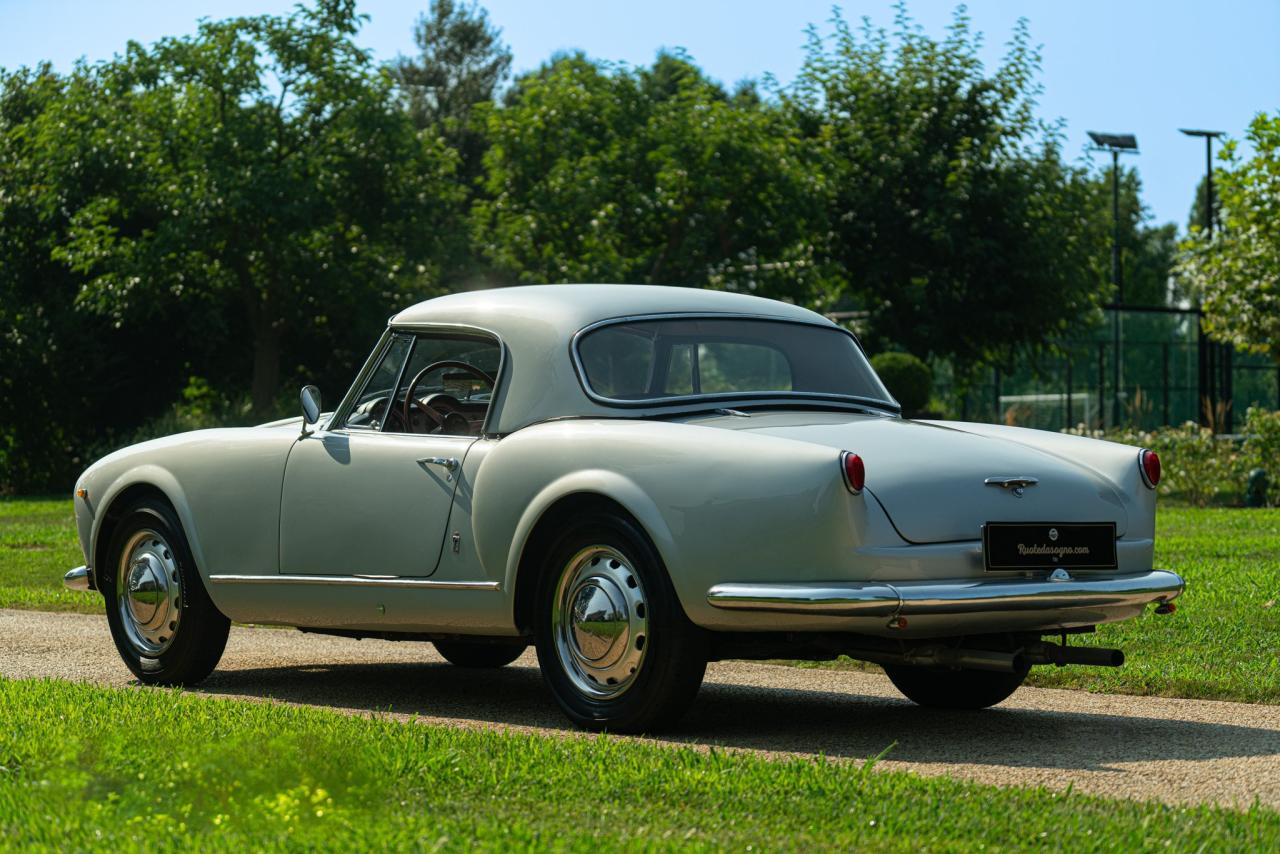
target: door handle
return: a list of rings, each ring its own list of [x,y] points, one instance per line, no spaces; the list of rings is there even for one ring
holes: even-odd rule
[[[456,458],[444,457],[426,457],[416,460],[421,465],[437,465],[443,467],[448,473],[447,478],[451,479],[454,472],[460,467],[460,463]]]

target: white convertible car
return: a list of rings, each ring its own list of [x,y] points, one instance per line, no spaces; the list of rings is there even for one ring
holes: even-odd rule
[[[93,464],[76,483],[75,511],[86,564],[66,574],[68,587],[101,591],[114,642],[127,665],[143,683],[190,684],[205,678],[218,664],[232,621],[285,625],[343,636],[429,641],[456,666],[502,667],[534,643],[547,686],[567,715],[580,726],[618,731],[652,730],[670,724],[689,707],[709,660],[728,658],[831,658],[842,654],[881,665],[903,694],[922,705],[985,708],[1015,692],[1032,665],[1121,665],[1121,651],[1069,644],[1070,637],[1143,612],[1169,613],[1184,584],[1177,574],[1152,568],[1159,459],[1151,451],[1049,432],[983,424],[907,421],[849,332],[805,308],[744,295],[665,287],[563,285],[454,294],[397,313],[336,409],[322,415],[318,390],[302,389],[302,417],[251,428],[198,431],[130,446]]]

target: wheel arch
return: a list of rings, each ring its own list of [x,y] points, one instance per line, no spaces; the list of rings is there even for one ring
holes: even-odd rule
[[[182,527],[197,568],[205,564],[183,491],[171,473],[156,466],[149,465],[132,470],[116,480],[101,503],[93,524],[92,547],[94,583],[100,588],[100,574],[107,561],[107,554],[113,534],[129,507],[142,500],[150,498],[164,503],[173,511]]]
[[[596,485],[579,484],[577,488],[559,489],[554,484],[542,492],[530,505],[518,527],[507,575],[515,624],[522,634],[531,631],[536,580],[541,567],[541,561],[559,533],[576,517],[588,512],[604,511],[615,513],[631,521],[651,542],[663,563],[663,569],[670,573],[670,557],[674,552],[674,542],[666,525],[656,508],[643,494],[619,496],[616,492],[607,492]],[[626,481],[637,493],[639,488]]]

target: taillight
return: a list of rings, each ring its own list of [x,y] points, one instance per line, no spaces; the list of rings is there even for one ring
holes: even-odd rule
[[[1161,464],[1158,454],[1153,451],[1144,449],[1139,453],[1139,466],[1145,485],[1152,490],[1159,484],[1161,477]]]
[[[844,451],[841,456],[841,465],[846,486],[855,494],[859,494],[863,489],[865,482],[865,468],[862,458],[855,453]]]

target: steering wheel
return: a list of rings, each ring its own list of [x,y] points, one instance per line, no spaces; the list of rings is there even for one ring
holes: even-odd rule
[[[468,363],[456,360],[441,360],[428,365],[416,374],[406,390],[401,413],[406,432],[411,429],[410,410],[411,406],[431,418],[436,424],[426,432],[444,427],[451,412],[442,415],[434,410],[431,406],[420,403],[415,398],[414,391],[424,378],[434,371],[443,368],[451,368],[465,371],[487,383],[491,391],[496,385],[494,378],[486,372]],[[436,397],[451,397],[447,395],[432,395]]]

